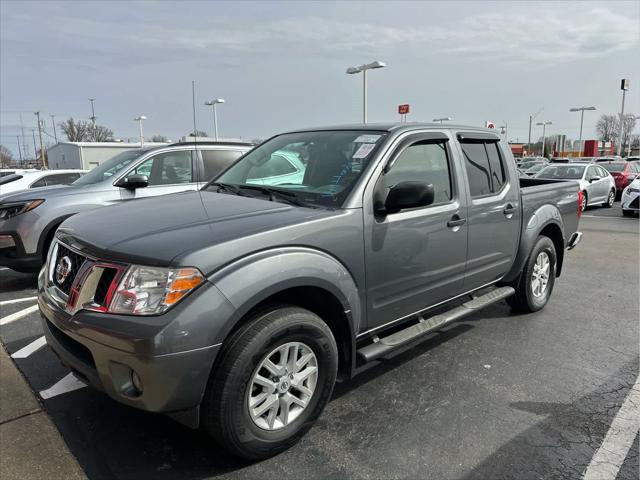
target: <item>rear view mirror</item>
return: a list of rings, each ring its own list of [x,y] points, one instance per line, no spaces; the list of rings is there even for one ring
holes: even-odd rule
[[[433,203],[434,199],[434,188],[432,184],[427,185],[421,182],[413,181],[405,181],[397,184],[389,189],[384,205],[384,213],[398,213],[400,210],[427,206]]]
[[[132,190],[139,188],[143,188],[148,186],[148,176],[139,174],[135,174],[127,177],[122,178],[115,183],[115,186]]]
[[[592,182],[593,182],[601,180],[601,177],[599,176],[595,176],[591,177],[589,181]]]

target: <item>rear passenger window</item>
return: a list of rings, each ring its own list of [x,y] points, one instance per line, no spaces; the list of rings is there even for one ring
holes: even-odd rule
[[[207,182],[215,177],[229,166],[242,155],[243,152],[231,150],[201,150],[204,168],[204,171],[201,180]]]
[[[42,178],[33,183],[29,188],[34,188],[46,186],[46,182],[45,177],[42,177]]]
[[[465,159],[469,185],[472,197],[478,197],[499,192],[506,181],[506,175],[503,157],[501,156],[498,144],[497,142],[463,142],[461,145]]]
[[[47,186],[58,185],[67,185],[71,183],[79,178],[79,174],[73,173],[66,173],[64,174],[59,174],[49,175],[45,177]]]
[[[406,181],[418,181],[428,185],[432,184],[434,188],[434,203],[446,202],[452,199],[452,189],[451,176],[446,146],[444,143],[420,142],[407,147],[399,156],[390,171],[384,176],[385,186],[388,188]]]

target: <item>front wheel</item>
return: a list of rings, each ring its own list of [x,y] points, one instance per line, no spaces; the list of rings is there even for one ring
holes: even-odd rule
[[[614,205],[615,197],[615,190],[612,189],[609,193],[607,199],[607,200],[601,205],[606,208],[610,208]]]
[[[534,312],[542,309],[547,304],[554,286],[557,255],[554,244],[551,239],[545,236],[539,236],[526,263],[523,271],[514,287],[516,291],[514,295],[507,298],[507,302],[515,310],[526,312]]]
[[[329,327],[321,318],[307,310],[296,307],[281,307],[256,317],[229,339],[209,382],[203,401],[201,416],[203,426],[224,448],[241,457],[253,460],[268,458],[290,448],[308,431],[322,412],[332,393],[337,373],[338,357],[336,342]]]

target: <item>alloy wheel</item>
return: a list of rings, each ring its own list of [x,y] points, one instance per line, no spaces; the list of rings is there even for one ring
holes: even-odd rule
[[[315,391],[318,377],[318,361],[313,351],[306,344],[299,342],[289,342],[274,349],[262,360],[252,377],[247,401],[247,405],[251,419],[259,427],[266,430],[277,430],[285,427],[299,417],[307,407]]]
[[[548,253],[543,251],[538,254],[532,273],[531,286],[532,294],[537,298],[542,297],[546,292],[549,279],[550,269],[550,259]]]

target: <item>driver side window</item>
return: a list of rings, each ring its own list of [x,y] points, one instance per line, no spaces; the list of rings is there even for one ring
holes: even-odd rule
[[[149,181],[149,186],[160,185],[165,185],[193,183],[192,160],[191,151],[187,150],[181,150],[158,154],[148,159],[127,174],[127,177],[134,175],[144,175],[148,177]]]
[[[390,171],[385,174],[384,181],[387,188],[408,181],[418,181],[427,185],[432,184],[434,188],[434,204],[449,202],[452,198],[452,190],[451,171],[445,143],[419,142],[405,148],[396,160]]]

